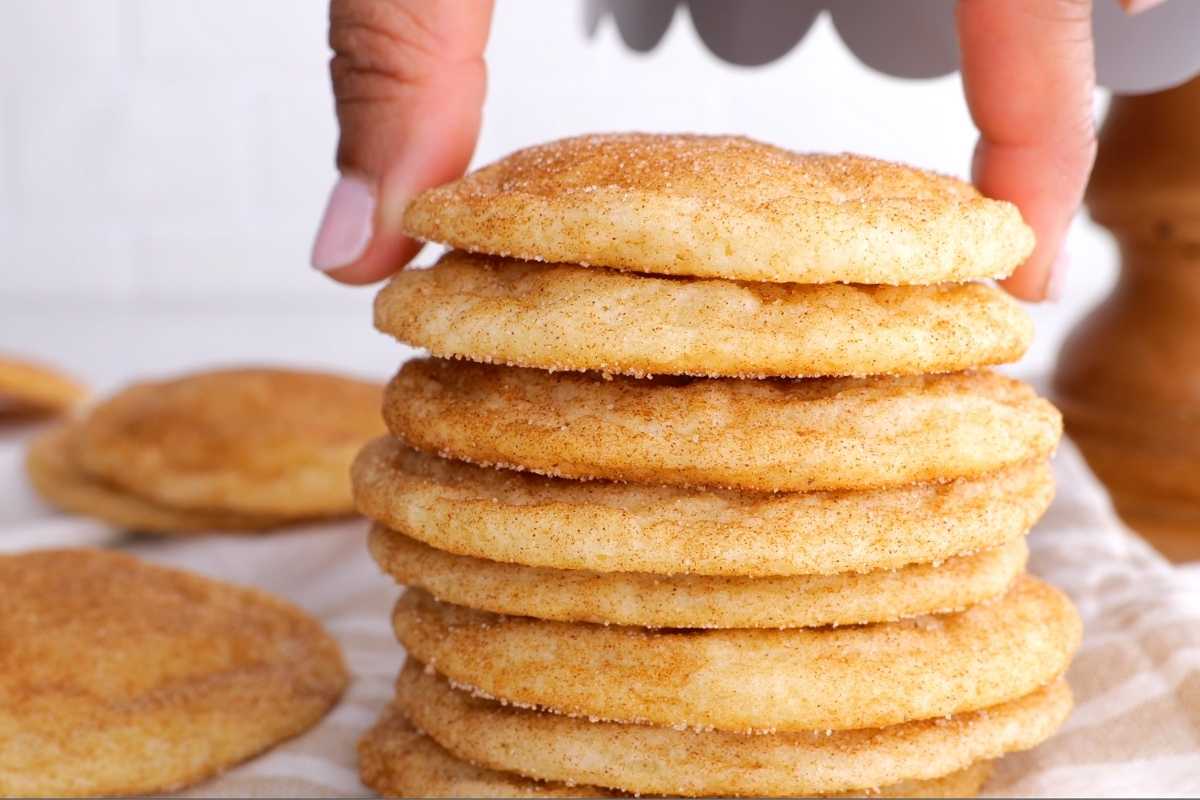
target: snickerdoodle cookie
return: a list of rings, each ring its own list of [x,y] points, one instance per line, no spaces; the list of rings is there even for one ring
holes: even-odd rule
[[[360,775],[366,785],[385,797],[623,797],[627,793],[584,784],[537,780],[514,773],[480,767],[456,757],[427,736],[417,731],[395,705],[389,705],[358,745]],[[843,796],[889,797],[964,797],[976,795],[990,773],[990,761],[979,761],[964,769],[933,779],[905,781],[867,790],[846,792]]]
[[[41,497],[49,503],[68,512],[94,517],[118,528],[139,532],[180,533],[199,531],[249,531],[270,529],[290,522],[284,518],[214,510],[177,508],[161,504],[128,492],[84,472],[75,462],[74,447],[77,424],[69,423],[55,427],[36,438],[29,447],[26,458],[26,470],[32,485]]]
[[[914,616],[955,611],[1001,596],[1023,570],[1028,553],[1023,537],[996,548],[935,563],[864,573],[757,577],[680,575],[671,576],[632,572],[598,572],[531,567],[451,554],[377,525],[372,529],[368,547],[383,571],[409,587],[425,589],[440,601],[501,614],[528,616],[542,619],[667,628],[782,628],[886,622]]]
[[[738,377],[789,376],[838,376],[939,373],[1013,361],[1024,353],[1033,334],[1031,319],[1012,298],[994,286],[975,283],[904,287],[831,284],[819,285],[745,283],[714,279],[650,277],[564,264],[547,265],[453,251],[429,269],[400,271],[375,300],[375,325],[382,331],[439,356],[554,370],[590,370],[637,375],[676,374]]]
[[[1054,493],[1049,465],[1038,461],[976,478],[882,490],[790,493],[743,492],[548,478],[526,472],[484,468],[415,451],[388,436],[373,440],[356,459],[352,473],[358,510],[388,527],[442,550],[485,559],[558,569],[745,576],[837,574],[899,568],[914,563],[927,563],[1002,545],[1024,534],[1044,512]]]
[[[617,479],[654,484],[721,486],[760,491],[799,491],[878,488],[977,476],[1049,455],[1059,440],[1062,420],[1056,409],[1021,382],[988,371],[929,376],[745,381],[735,379],[602,377],[592,373],[565,373],[434,359],[407,361],[385,391],[384,414],[392,433],[418,449],[485,465],[508,466],[560,477]]]
[[[158,504],[176,507],[294,518],[347,514],[353,511],[348,469],[355,454],[367,440],[383,431],[379,418],[380,391],[377,385],[326,373],[264,368],[243,368],[194,373],[173,379],[136,384],[99,404],[79,426],[75,450],[80,468],[99,479]]]
[[[21,358],[0,354],[0,414],[40,414],[65,412],[79,404],[87,395],[87,389],[57,369]]]
[[[337,646],[316,621],[298,609],[264,593],[145,563],[129,556],[108,551],[60,550],[0,557],[0,783],[0,795],[121,795],[167,792],[200,781],[311,727],[332,707],[346,684],[347,674]]]
[[[406,209],[403,227],[414,236],[468,250],[518,258],[594,265],[645,272],[775,282],[827,283],[922,284],[1005,276],[1029,256],[1035,239],[1014,205],[985,198],[966,182],[913,168],[856,155],[800,154],[740,137],[636,133],[580,136],[520,150],[457,181],[423,192]]]
[[[1031,577],[1023,575],[1004,596],[957,613],[862,626],[828,628],[700,630],[662,629],[561,622],[498,615],[438,602],[422,590],[409,589],[397,603],[392,620],[399,640],[412,657],[433,665],[450,680],[491,697],[575,715],[628,722],[709,727],[727,731],[837,729],[875,727],[980,709],[1020,697],[1061,675],[1079,643],[1082,623],[1063,593]]]
[[[631,792],[676,795],[710,795],[795,796],[885,786],[902,781],[936,779],[1012,751],[1030,748],[1049,737],[1069,713],[1072,698],[1065,682],[1056,681],[1020,697],[979,711],[879,728],[838,731],[817,730],[749,735],[725,732],[605,722],[541,712],[478,697],[452,687],[440,676],[410,661],[397,680],[396,706],[410,721],[456,757],[478,765],[539,779],[601,786]]]

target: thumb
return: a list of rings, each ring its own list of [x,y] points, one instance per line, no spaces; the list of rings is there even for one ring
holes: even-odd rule
[[[486,77],[482,54],[487,40],[493,0],[331,0],[329,41],[334,53],[330,66],[340,132],[336,161],[341,175],[334,187],[312,250],[312,265],[340,282],[361,284],[379,280],[402,268],[421,247],[399,230],[404,207],[416,192],[461,176],[470,160],[479,132]]]

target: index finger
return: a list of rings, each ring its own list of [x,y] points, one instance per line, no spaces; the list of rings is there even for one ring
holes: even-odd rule
[[[1037,246],[1028,260],[1004,284],[1012,294],[1027,300],[1045,300],[1063,266],[1058,257],[1068,227],[1080,203],[1095,156],[1095,136],[1091,99],[1095,80],[1091,22],[1092,2],[1085,0],[959,0],[957,21],[962,57],[962,77],[968,106],[980,133],[973,166],[973,178],[984,195],[1014,202],[1037,235]]]

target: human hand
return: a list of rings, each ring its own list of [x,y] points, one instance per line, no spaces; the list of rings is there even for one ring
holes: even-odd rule
[[[1038,238],[1034,254],[1003,283],[1013,295],[1028,300],[1058,299],[1068,265],[1063,245],[1069,224],[1077,211],[1093,165],[1096,149],[1092,104],[1094,73],[1091,0],[960,0],[957,8],[963,84],[967,102],[980,134],[973,160],[972,179],[984,195],[1014,202]],[[1120,0],[1127,13],[1138,13],[1159,4],[1162,0]]]
[[[420,247],[399,230],[405,204],[420,190],[461,176],[469,161],[478,135],[485,85],[484,51],[492,12],[492,0],[332,0],[330,14],[331,69],[341,130],[337,163],[343,176],[335,187],[313,251],[313,264],[343,283],[368,283],[387,277],[412,258]],[[1094,77],[1090,0],[959,0],[958,24],[965,95],[981,136],[975,152],[972,177],[985,195],[1014,202],[1037,234],[1037,249],[1004,284],[1017,297],[1036,301],[1058,292],[1066,264],[1060,253],[1065,234],[1081,200],[1095,154],[1092,96]],[[1121,0],[1130,13],[1157,5],[1157,0]]]
[[[419,251],[420,244],[403,235],[399,227],[407,201],[424,189],[460,177],[470,161],[479,133],[486,78],[483,56],[491,21],[493,0],[331,0],[329,41],[335,54],[330,65],[340,131],[337,164],[341,177],[334,186],[312,253],[312,265],[342,283],[361,284],[379,281],[401,268]]]

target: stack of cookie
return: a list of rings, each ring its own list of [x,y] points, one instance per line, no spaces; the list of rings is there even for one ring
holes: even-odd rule
[[[406,363],[385,393],[385,419],[393,436],[370,444],[353,467],[356,502],[375,521],[370,548],[383,569],[410,587],[394,609],[394,627],[408,654],[392,705],[360,745],[362,779],[384,795],[558,794],[785,795],[873,791],[905,795],[964,795],[979,790],[991,759],[1047,739],[1068,713],[1072,700],[1062,677],[1081,634],[1078,617],[1065,596],[1025,573],[1025,534],[1052,499],[1047,460],[1060,435],[1059,415],[1027,386],[981,368],[1019,358],[1032,333],[1024,313],[997,288],[969,281],[1007,274],[1029,254],[1033,239],[1013,206],[983,198],[963,182],[859,156],[802,156],[736,137],[622,135],[582,137],[525,150],[415,200],[405,218],[412,234],[458,247],[431,269],[401,273],[376,299],[377,327],[436,356]]]

